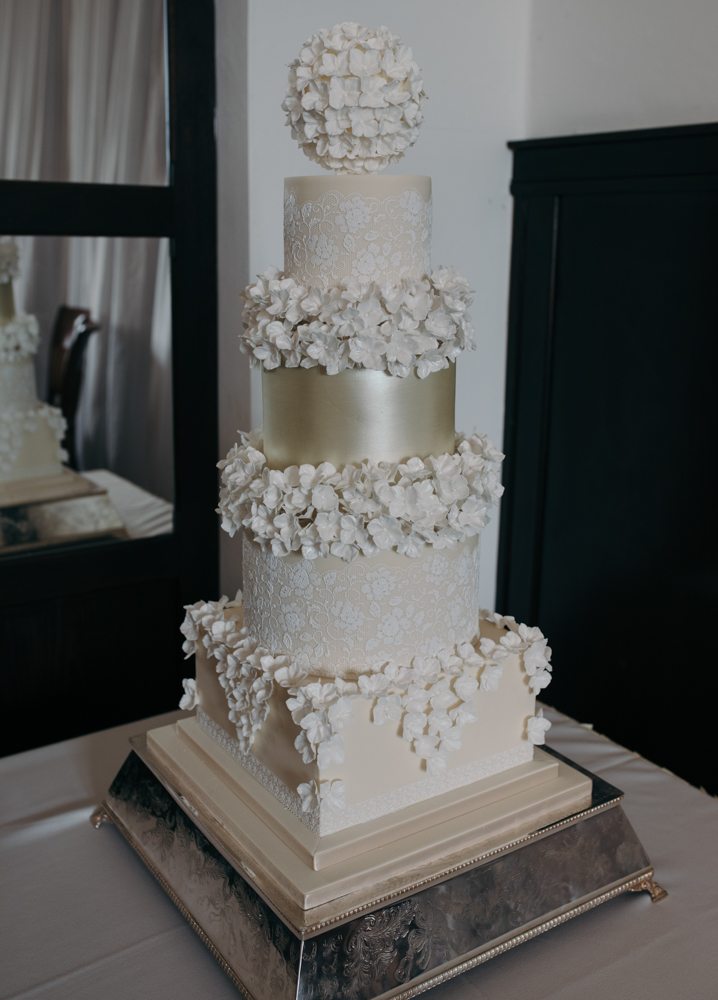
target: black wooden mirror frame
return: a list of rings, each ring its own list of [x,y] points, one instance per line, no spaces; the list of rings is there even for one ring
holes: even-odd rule
[[[184,674],[180,632],[182,605],[195,601],[198,594],[218,594],[217,451],[217,259],[215,107],[215,33],[213,0],[166,0],[169,137],[169,186],[0,181],[0,232],[18,235],[110,236],[170,238],[171,255],[172,361],[175,503],[174,533],[145,539],[60,546],[0,558],[0,673],[5,713],[0,753],[14,752],[129,721],[176,707]]]

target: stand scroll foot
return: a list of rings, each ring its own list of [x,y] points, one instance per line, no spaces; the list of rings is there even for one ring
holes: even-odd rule
[[[659,902],[668,896],[667,891],[661,887],[658,883],[654,881],[653,874],[647,876],[631,890],[636,892],[643,891],[648,891],[651,897],[651,901],[655,903]]]
[[[103,822],[112,822],[111,818],[104,805],[100,805],[93,813],[90,818],[90,821],[95,829],[99,829]]]

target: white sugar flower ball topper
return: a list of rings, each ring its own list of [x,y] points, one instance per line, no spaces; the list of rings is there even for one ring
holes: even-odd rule
[[[342,173],[362,174],[376,172],[397,161],[417,139],[426,97],[419,68],[414,60],[411,48],[405,45],[385,27],[367,29],[356,23],[345,22],[330,29],[322,29],[306,41],[298,57],[291,63],[286,97],[282,105],[287,114],[287,122],[305,154],[326,169]]]

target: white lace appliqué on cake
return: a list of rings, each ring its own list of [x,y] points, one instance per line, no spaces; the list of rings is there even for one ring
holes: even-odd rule
[[[301,654],[311,660],[313,672],[327,677],[359,674],[390,659],[408,662],[414,654],[436,655],[440,650],[471,639],[475,635],[479,609],[478,589],[479,547],[474,541],[455,549],[438,550],[428,546],[415,561],[380,556],[338,564],[331,559],[328,569],[321,560],[290,560],[277,558],[246,538],[243,542],[244,598],[244,623],[265,647],[296,657]]]
[[[293,190],[286,190],[284,206],[285,271],[306,286],[332,287],[347,279],[383,283],[388,274],[418,282],[431,272],[431,200],[427,204],[417,189],[408,189],[400,195],[381,199],[357,194],[343,195],[335,191],[325,192],[317,201],[306,201],[298,205]]]
[[[250,356],[251,365],[273,369],[279,367],[324,367],[330,375],[355,366],[388,372],[396,377],[406,377],[414,367],[420,379],[447,366],[465,349],[474,350],[474,329],[467,310],[472,301],[469,285],[455,268],[441,267],[419,280],[405,279],[398,283],[345,279],[329,289],[312,287],[271,267],[242,293],[244,330],[240,335],[240,350]]]
[[[282,471],[266,469],[261,432],[253,432],[242,439],[217,466],[223,471],[219,511],[223,528],[231,535],[243,527],[259,545],[280,557],[299,551],[306,560],[331,554],[349,562],[360,554],[370,557],[390,548],[411,558],[419,558],[426,544],[449,549],[480,533],[486,525],[489,506],[497,503],[503,491],[495,471],[504,457],[485,435],[456,435],[456,452],[397,464],[364,462],[360,468],[347,464],[340,473],[330,464],[293,466]]]
[[[186,608],[183,649],[188,657],[196,653],[200,640],[216,663],[219,680],[227,696],[230,721],[236,725],[238,752],[249,757],[253,738],[267,716],[274,683],[288,689],[287,707],[300,730],[294,746],[306,764],[316,760],[319,770],[344,763],[343,729],[354,723],[351,701],[361,697],[371,702],[373,723],[380,725],[388,721],[401,724],[402,738],[425,763],[429,778],[445,777],[451,753],[460,748],[463,728],[478,720],[474,694],[496,690],[506,659],[511,653],[519,654],[533,694],[547,685],[551,678],[550,649],[540,630],[517,624],[514,619],[482,611],[482,616],[505,632],[497,642],[484,637],[440,651],[437,656],[414,656],[409,665],[387,662],[380,669],[360,676],[356,683],[337,678],[328,683],[311,679],[312,663],[304,657],[275,656],[250,636],[242,621],[240,593],[235,601],[201,602]],[[542,743],[549,724],[541,711],[527,721],[527,743]],[[312,787],[296,793],[306,805],[302,813],[322,812],[321,785],[316,786],[318,805],[311,806]],[[339,789],[336,796],[328,796],[327,812],[341,815]]]

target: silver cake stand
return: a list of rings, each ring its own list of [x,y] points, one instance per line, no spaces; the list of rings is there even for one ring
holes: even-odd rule
[[[309,1000],[411,998],[627,891],[648,891],[654,903],[668,895],[653,879],[654,871],[620,804],[624,793],[553,751],[548,752],[593,779],[592,804],[583,810],[505,844],[482,850],[478,845],[357,893],[305,911],[286,896],[268,871],[254,871],[241,848],[212,816],[205,814],[177,790],[147,751],[145,735],[131,739],[132,750],[91,822],[97,827],[107,820],[116,826],[244,996],[253,1000]]]

